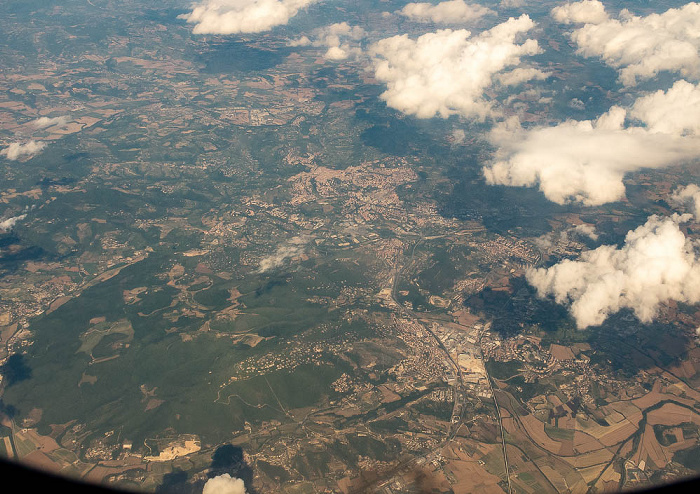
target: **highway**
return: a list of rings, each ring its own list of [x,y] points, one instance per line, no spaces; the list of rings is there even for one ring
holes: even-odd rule
[[[403,267],[393,269],[392,278],[391,299],[403,315],[413,320],[424,328],[443,352],[455,371],[458,383],[454,391],[455,400],[453,408],[453,420],[450,424],[446,437],[435,450],[398,465],[391,471],[390,476],[362,486],[362,490],[366,492],[373,487],[381,487],[390,482],[399,472],[407,470],[417,462],[432,455],[454,439],[458,430],[464,421],[464,407],[466,395],[466,391],[463,387],[463,378],[462,371],[438,336],[428,327],[422,323],[416,313],[399,302],[397,298],[397,292],[401,277],[413,264],[416,249],[426,238],[422,236],[415,242],[412,248],[410,257]],[[504,432],[499,405],[496,400],[490,376],[486,370],[489,385],[494,401],[501,434],[501,439],[507,483],[508,493],[512,493]],[[459,420],[454,421],[456,415]],[[479,339],[479,348],[481,348]],[[483,359],[483,350],[481,354]]]

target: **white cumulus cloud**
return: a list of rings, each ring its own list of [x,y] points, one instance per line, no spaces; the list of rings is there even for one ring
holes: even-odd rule
[[[522,57],[537,54],[540,50],[536,40],[530,38],[519,44],[516,39],[534,27],[535,23],[525,14],[518,18],[512,18],[473,38],[468,30],[445,29],[423,35],[414,40],[405,35],[383,39],[371,46],[370,51],[374,58],[375,77],[387,85],[387,89],[381,96],[388,106],[419,118],[430,118],[438,115],[444,118],[456,114],[472,118],[483,119],[493,114],[492,104],[484,96],[484,91],[494,83],[495,76],[508,68],[519,66]],[[521,82],[528,73],[536,77],[536,73],[520,72],[513,76],[512,82]]]
[[[461,129],[455,129],[451,134],[450,138],[453,143],[458,145],[464,143],[467,135],[465,131]]]
[[[559,244],[566,244],[573,240],[579,240],[586,236],[595,242],[600,236],[596,233],[595,226],[583,223],[558,232],[550,232],[534,239],[534,243],[543,251],[546,252],[556,248]]]
[[[630,116],[643,122],[651,132],[679,135],[700,135],[700,84],[695,85],[682,80],[674,83],[673,87],[665,92],[660,90],[656,92],[640,98],[635,102],[630,112]]]
[[[584,1],[568,3],[564,5],[556,7],[552,10],[552,17],[559,22],[568,24],[573,23],[581,23],[585,24],[589,23],[598,24],[605,22],[609,19],[608,15],[603,4],[597,0],[582,0]]]
[[[573,232],[581,236],[587,237],[594,241],[598,240],[599,236],[596,232],[595,227],[592,225],[582,223],[573,228]]]
[[[462,0],[448,0],[435,5],[426,2],[416,3],[409,3],[397,13],[415,21],[449,24],[467,23],[481,18],[487,15],[495,15],[495,12],[487,8],[477,4],[469,4]]]
[[[302,9],[320,0],[203,0],[194,4],[190,13],[180,15],[179,17],[194,25],[193,34],[221,34],[254,33],[267,31],[279,25],[285,25]]]
[[[330,60],[341,60],[346,59],[352,56],[357,56],[361,54],[361,50],[359,46],[359,41],[365,37],[366,33],[364,29],[358,26],[351,26],[345,22],[334,24],[314,30],[310,38],[306,36],[294,41],[290,42],[288,46],[311,46],[327,48],[324,57]]]
[[[243,480],[238,478],[232,477],[228,474],[222,474],[222,475],[209,479],[205,484],[203,490],[203,494],[246,494],[246,488]]]
[[[579,53],[587,57],[600,57],[608,65],[619,70],[620,80],[625,86],[633,86],[640,80],[652,78],[663,70],[677,73],[686,78],[696,80],[700,77],[700,4],[694,2],[659,14],[653,14],[643,17],[635,16],[625,9],[621,12],[619,18],[611,18],[605,11],[603,4],[596,0],[585,0],[581,2],[571,3],[553,9],[552,14],[555,19],[564,23],[585,24],[572,32],[572,40],[577,44]]]
[[[18,216],[8,218],[0,221],[0,231],[7,232],[13,229],[17,222],[22,220],[26,217],[26,213]]]
[[[12,143],[6,148],[0,151],[0,155],[5,157],[9,160],[17,160],[23,158],[30,158],[39,154],[47,145],[43,142],[31,140],[25,143]]]
[[[304,253],[306,245],[309,240],[308,236],[302,235],[291,239],[287,242],[278,246],[276,250],[273,254],[262,259],[259,265],[258,273],[264,273],[282,266],[286,260],[299,256]]]
[[[543,80],[547,78],[549,74],[533,67],[520,67],[504,73],[498,74],[495,78],[499,83],[505,86],[514,86],[532,80]]]
[[[671,202],[677,205],[686,207],[693,213],[696,222],[700,222],[700,187],[695,184],[689,184],[688,186],[680,187],[674,191],[670,198]]]
[[[584,252],[578,260],[565,260],[549,268],[529,269],[526,275],[528,280],[542,297],[552,295],[558,304],[570,304],[570,311],[579,329],[602,324],[606,318],[624,308],[630,308],[643,323],[651,322],[657,313],[659,305],[670,300],[694,304],[700,301],[700,261],[695,254],[699,244],[685,237],[678,224],[688,220],[689,215],[667,217],[651,216],[645,224],[628,233],[623,246],[605,245],[591,251]]]
[[[34,127],[38,129],[42,129],[47,128],[53,126],[63,126],[67,124],[71,119],[67,116],[60,116],[56,117],[41,117],[31,122]]]
[[[487,183],[515,186],[538,186],[548,199],[559,204],[578,202],[588,205],[598,205],[623,199],[625,195],[624,177],[626,173],[645,168],[661,168],[700,158],[700,86],[679,80],[666,92],[661,91],[640,98],[628,109],[615,106],[597,119],[581,121],[569,120],[555,126],[524,129],[515,118],[495,127],[490,134],[490,140],[498,149],[493,163],[483,169]]]

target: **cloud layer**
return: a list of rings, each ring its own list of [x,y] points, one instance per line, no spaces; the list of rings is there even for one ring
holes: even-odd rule
[[[579,202],[585,205],[598,205],[623,199],[625,195],[624,177],[626,173],[644,168],[661,168],[700,158],[700,87],[684,81],[678,81],[666,92],[660,91],[638,99],[630,108],[613,107],[605,114],[593,121],[568,120],[555,126],[523,129],[517,120],[511,120],[494,128],[489,138],[498,149],[494,163],[483,169],[487,183],[514,186],[538,186],[548,199],[557,203]]]
[[[381,96],[388,106],[419,118],[430,118],[437,115],[444,118],[456,114],[471,118],[484,119],[493,113],[492,104],[484,98],[484,91],[494,83],[494,77],[505,69],[520,65],[521,57],[533,55],[539,52],[538,42],[530,38],[518,45],[516,38],[533,28],[535,24],[526,14],[518,18],[512,18],[475,37],[469,31],[445,29],[423,35],[413,41],[406,34],[381,40],[372,46],[370,51],[374,58],[375,78],[387,84],[387,89]],[[524,77],[535,74],[528,72],[518,72],[513,81],[522,82]]]
[[[23,158],[30,158],[39,154],[47,145],[43,142],[31,140],[25,143],[12,143],[6,148],[0,151],[0,156],[4,156],[9,160],[17,160]]]
[[[454,24],[470,22],[481,18],[487,15],[495,15],[495,12],[487,8],[477,4],[469,4],[462,0],[448,0],[435,5],[426,2],[418,3],[409,3],[405,7],[396,13],[418,22],[432,22],[438,24]]]
[[[205,483],[202,494],[246,494],[246,490],[243,479],[232,477],[228,474],[223,474],[221,475],[210,479]]]
[[[645,224],[627,234],[624,245],[619,249],[614,246],[607,245],[583,253],[578,261],[565,260],[549,268],[529,269],[526,277],[542,297],[552,295],[559,304],[570,304],[570,311],[580,329],[603,323],[606,318],[624,308],[630,308],[642,322],[651,322],[657,312],[659,305],[670,300],[691,303],[700,302],[700,263],[694,251],[699,246],[684,235],[679,226],[689,215],[679,216],[665,217],[651,216]]]
[[[266,31],[280,25],[285,25],[302,9],[320,0],[202,0],[194,6],[192,12],[179,16],[179,18],[184,19],[189,23],[194,24],[193,33],[198,34],[221,34],[254,33]]]
[[[638,17],[623,9],[618,19],[612,18],[606,13],[603,4],[597,0],[586,0],[581,2],[571,3],[553,9],[552,16],[561,23],[585,24],[574,30],[571,37],[578,47],[579,53],[587,57],[600,57],[608,65],[619,70],[620,80],[626,86],[635,85],[638,81],[651,78],[663,71],[678,72],[685,78],[696,80],[700,79],[700,3],[690,3],[680,8],[669,10],[661,14],[654,14],[644,17]]]

